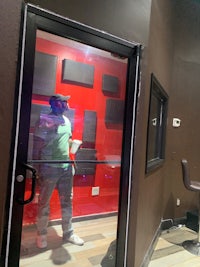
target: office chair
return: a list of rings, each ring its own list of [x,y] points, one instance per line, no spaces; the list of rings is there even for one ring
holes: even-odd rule
[[[188,162],[185,158],[181,160],[183,177],[183,182],[186,188],[187,189],[191,191],[198,192],[199,194],[199,200],[198,219],[198,236],[197,240],[187,240],[182,243],[184,244],[182,244],[185,249],[191,253],[197,256],[200,256],[200,233],[199,229],[200,225],[200,182],[196,181],[190,180],[190,176],[189,171]]]

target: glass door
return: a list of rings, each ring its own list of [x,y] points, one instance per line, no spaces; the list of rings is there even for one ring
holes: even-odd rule
[[[134,119],[138,83],[139,57],[138,53],[140,49],[138,45],[128,42],[49,13],[28,4],[25,8],[25,13],[18,101],[18,115],[16,119],[16,158],[14,158],[12,184],[14,193],[10,200],[10,215],[7,222],[10,229],[6,237],[5,266],[16,266],[25,267],[62,265],[60,266],[123,266],[125,262],[126,248],[128,233],[128,225],[131,176],[131,168],[134,134]]]

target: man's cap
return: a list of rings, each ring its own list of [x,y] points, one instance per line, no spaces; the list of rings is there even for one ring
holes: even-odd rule
[[[66,96],[59,94],[54,94],[56,95],[52,95],[50,98],[49,103],[51,104],[52,101],[68,101],[69,98],[70,100],[70,96],[68,96],[70,95]]]

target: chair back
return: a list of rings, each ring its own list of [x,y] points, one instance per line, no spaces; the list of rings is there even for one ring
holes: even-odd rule
[[[189,172],[188,161],[186,159],[182,159],[181,161],[182,167],[183,178],[183,182],[186,188],[186,189],[194,191],[192,190],[194,190],[191,186],[190,176]]]

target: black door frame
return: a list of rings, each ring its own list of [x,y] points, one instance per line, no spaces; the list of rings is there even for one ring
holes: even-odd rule
[[[8,180],[8,185],[5,222],[1,258],[1,267],[15,267],[19,266],[19,261],[22,225],[23,206],[19,205],[16,200],[19,196],[23,198],[25,182],[18,183],[15,178],[19,173],[25,175],[25,170],[21,163],[26,163],[27,159],[28,141],[30,117],[30,108],[27,112],[27,108],[31,106],[31,99],[34,65],[36,30],[38,29],[78,41],[128,58],[128,67],[127,86],[125,103],[123,141],[121,169],[120,192],[117,237],[118,235],[116,267],[126,266],[126,258],[128,238],[130,195],[132,180],[132,163],[134,150],[135,116],[137,105],[137,99],[139,87],[139,72],[141,47],[139,44],[127,41],[109,34],[73,21],[30,4],[23,5],[23,20],[20,39],[21,47],[19,54],[19,61],[17,73],[16,92],[16,96],[13,119],[14,123],[11,151],[10,168]],[[23,123],[20,123],[20,118],[23,113]]]

